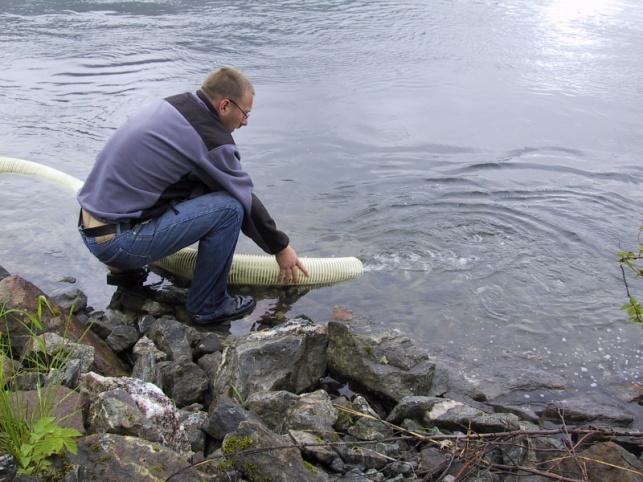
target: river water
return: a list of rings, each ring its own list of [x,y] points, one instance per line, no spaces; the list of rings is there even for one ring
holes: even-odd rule
[[[241,68],[255,84],[257,93],[249,126],[235,133],[245,166],[255,180],[256,190],[301,256],[360,256],[367,270],[361,279],[309,292],[286,307],[289,316],[304,315],[324,323],[340,305],[375,329],[396,328],[435,354],[464,365],[469,376],[510,383],[532,369],[562,377],[569,391],[616,404],[642,383],[643,352],[641,327],[629,323],[619,307],[626,299],[615,252],[636,246],[643,204],[643,5],[633,0],[381,1],[199,1],[0,0],[0,154],[37,161],[84,179],[107,136],[145,102],[196,88],[207,72],[225,64]],[[96,308],[105,307],[114,291],[104,285],[104,269],[86,253],[75,231],[77,206],[69,192],[36,179],[0,175],[0,264],[49,290],[63,286],[62,276],[73,275]],[[257,317],[279,305],[271,294],[265,294],[253,319],[232,324],[236,333],[256,328]],[[257,252],[248,240],[240,240],[239,252]],[[547,401],[550,393],[525,395]],[[641,293],[641,282],[631,281],[631,287]]]

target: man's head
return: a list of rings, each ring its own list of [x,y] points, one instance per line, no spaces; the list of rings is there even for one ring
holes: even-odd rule
[[[230,132],[247,124],[249,115],[252,108],[255,91],[250,81],[237,70],[229,67],[223,67],[207,76],[202,85],[201,89],[217,112],[225,128]]]

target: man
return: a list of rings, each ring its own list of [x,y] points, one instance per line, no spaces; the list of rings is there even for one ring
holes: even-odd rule
[[[87,247],[102,262],[109,266],[108,283],[123,284],[134,278],[142,282],[147,274],[141,267],[199,241],[198,255],[186,306],[195,323],[206,325],[240,317],[252,311],[256,303],[250,296],[230,296],[227,292],[227,279],[240,229],[264,250],[275,255],[280,269],[280,278],[285,282],[296,281],[300,270],[308,277],[308,272],[289,243],[289,237],[279,230],[263,205],[252,192],[253,182],[240,165],[240,155],[231,134],[234,130],[247,125],[255,93],[252,84],[237,70],[226,67],[210,74],[196,93],[186,93],[166,98],[142,110],[116,131],[100,153],[78,197],[81,208],[80,232]]]

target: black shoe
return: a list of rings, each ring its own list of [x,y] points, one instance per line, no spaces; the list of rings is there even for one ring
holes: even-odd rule
[[[240,318],[252,312],[257,304],[251,296],[245,296],[237,295],[235,296],[227,296],[221,306],[217,309],[213,315],[208,316],[192,315],[192,323],[199,325],[208,325],[220,323],[231,320]]]
[[[108,272],[106,282],[110,285],[130,288],[135,287],[142,286],[148,276],[148,270],[144,268],[123,271],[117,272]]]

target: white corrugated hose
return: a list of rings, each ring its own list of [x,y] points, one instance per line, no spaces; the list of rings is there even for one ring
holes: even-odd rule
[[[300,259],[308,269],[310,277],[299,276],[298,281],[289,284],[305,286],[325,285],[356,278],[362,275],[363,269],[361,261],[354,257],[328,258],[314,258],[302,257]],[[279,268],[274,256],[264,255],[257,255],[235,254],[228,280],[230,285],[283,286],[279,279]],[[32,161],[0,156],[0,173],[11,173],[31,175],[49,180],[76,193],[83,186],[83,181],[50,167]],[[197,250],[193,248],[185,248],[173,254],[155,262],[154,265],[174,275],[182,278],[191,279],[197,256]]]

